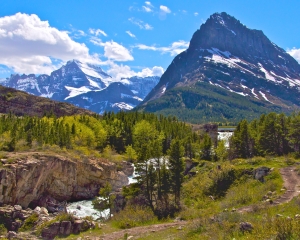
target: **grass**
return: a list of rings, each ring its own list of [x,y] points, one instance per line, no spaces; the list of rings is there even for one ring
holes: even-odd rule
[[[39,218],[39,215],[36,213],[34,213],[26,219],[23,224],[19,230],[21,232],[29,231],[32,230]]]
[[[158,219],[157,218],[153,213],[151,209],[143,207],[137,206],[128,206],[122,211],[114,215],[114,216],[111,220],[112,225],[118,228],[124,229],[129,228],[151,224],[159,223]]]

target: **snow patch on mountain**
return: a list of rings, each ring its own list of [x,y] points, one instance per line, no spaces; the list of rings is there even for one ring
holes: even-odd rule
[[[277,82],[275,78],[265,69],[261,63],[258,63],[259,67],[260,67],[260,71],[264,73],[265,74],[265,78],[271,81],[276,82]]]
[[[260,91],[259,92],[264,99],[269,102],[273,104],[275,104],[269,100],[268,99],[264,93]]]
[[[255,92],[255,89],[253,88],[252,87],[251,92],[255,98],[258,98],[256,99],[260,100],[258,96]]]
[[[132,110],[135,106],[130,105],[124,102],[119,102],[121,103],[116,103],[112,104],[112,107],[118,107],[119,109],[126,110]]]
[[[90,91],[91,91],[91,89],[85,86],[78,88],[71,87],[69,86],[65,86],[66,89],[70,92],[69,95],[63,100],[66,100],[70,98],[74,97],[81,94],[86,93]]]

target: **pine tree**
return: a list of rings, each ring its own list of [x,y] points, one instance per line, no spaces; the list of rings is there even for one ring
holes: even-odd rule
[[[184,166],[182,158],[184,154],[184,148],[179,140],[176,139],[172,140],[169,152],[169,165],[170,175],[171,185],[175,198],[175,205],[180,208],[180,197],[181,187],[183,182],[183,178]]]

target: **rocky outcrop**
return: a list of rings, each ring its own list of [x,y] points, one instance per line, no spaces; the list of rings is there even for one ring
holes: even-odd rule
[[[86,199],[90,199],[97,195],[100,188],[107,182],[111,184],[113,189],[117,189],[128,184],[128,177],[122,172],[117,170],[116,165],[104,159],[92,159],[81,161],[76,161],[64,156],[56,155],[50,155],[43,153],[18,153],[13,164],[4,164],[2,169],[0,169],[0,203],[13,205],[18,204],[26,208],[27,206],[35,207],[39,199],[46,195],[50,196],[59,201],[72,201]]]
[[[28,236],[24,236],[24,230],[30,228],[31,231],[37,235],[41,234],[42,239],[53,239],[57,236],[67,236],[71,234],[79,234],[79,233],[95,227],[95,222],[84,219],[81,219],[75,216],[68,214],[61,215],[57,216],[57,214],[49,214],[45,208],[37,206],[34,210],[29,209],[23,210],[20,205],[10,206],[11,205],[6,205],[0,208],[0,219],[9,232],[8,231],[7,238],[10,239],[39,239],[30,234]],[[40,233],[38,227],[45,226]],[[65,220],[58,220],[63,217]],[[25,219],[31,218],[29,221]]]
[[[134,172],[134,165],[131,163],[126,161],[122,161],[121,166],[122,166],[122,170],[125,174],[127,176],[132,176]]]
[[[7,206],[0,207],[0,219],[1,221],[9,231],[15,231],[16,233],[23,223],[23,221],[29,217],[29,216],[34,212],[30,209],[23,210],[21,206],[19,205],[12,206],[6,205]]]
[[[53,239],[57,236],[67,236],[73,233],[73,234],[77,234],[79,233],[95,227],[95,224],[89,221],[85,220],[77,220],[73,221],[67,221],[55,222],[50,225],[42,230],[42,234],[41,232],[42,239],[49,240]]]
[[[260,167],[254,170],[253,173],[253,177],[257,180],[262,181],[260,182],[264,182],[264,177],[268,175],[270,173],[271,169],[267,167],[263,167],[265,166],[261,167]]]

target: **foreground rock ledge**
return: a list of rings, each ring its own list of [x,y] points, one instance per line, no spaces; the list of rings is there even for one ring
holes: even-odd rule
[[[121,171],[117,171],[116,165],[104,159],[85,159],[84,161],[74,160],[68,157],[44,153],[22,153],[12,154],[8,157],[14,159],[13,163],[6,163],[10,161],[4,161],[3,167],[0,170],[0,203],[12,205],[18,204],[25,208],[29,206],[33,207],[35,203],[43,196],[48,195],[59,201],[72,201],[92,198],[97,195],[101,186],[108,182],[112,185],[113,189],[117,189],[128,184],[128,177]]]

